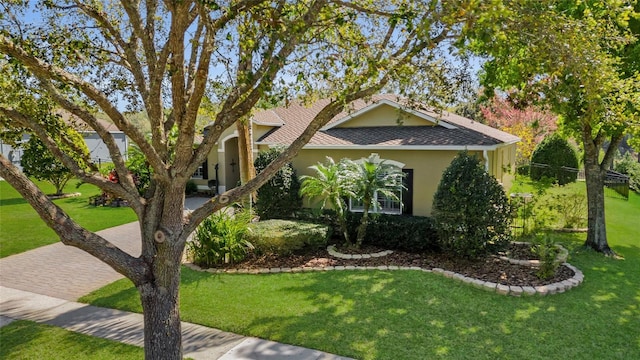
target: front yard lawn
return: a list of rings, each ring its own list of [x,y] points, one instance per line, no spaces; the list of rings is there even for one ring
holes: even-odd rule
[[[121,359],[140,359],[145,356],[142,348],[73,332],[52,326],[28,321],[15,321],[10,324],[0,328],[0,358],[5,359],[62,359],[69,360],[76,359],[80,360]]]
[[[27,202],[5,181],[0,181],[0,258],[57,242],[59,238],[40,218]],[[65,189],[65,193],[81,192],[82,196],[56,200],[53,201],[64,210],[81,225],[92,231],[96,231],[138,220],[130,208],[95,207],[89,205],[89,198],[102,192],[96,187],[89,184],[84,184],[76,189],[76,182],[72,181]],[[45,182],[35,182],[46,193],[52,193],[56,190],[49,184]]]
[[[521,358],[532,359],[621,359],[640,358],[640,338],[637,330],[640,323],[640,240],[637,233],[637,220],[640,216],[640,196],[634,193],[628,201],[606,198],[609,244],[626,260],[612,259],[582,248],[585,234],[558,234],[556,239],[571,251],[569,262],[584,272],[585,282],[568,292],[544,297],[510,297],[487,292],[434,274],[415,271],[339,271],[316,273],[257,275],[216,275],[183,268],[180,302],[183,320],[234,332],[322,350],[360,359],[417,359],[434,358],[467,359]],[[120,280],[81,299],[94,305],[141,312],[139,296],[129,280]]]

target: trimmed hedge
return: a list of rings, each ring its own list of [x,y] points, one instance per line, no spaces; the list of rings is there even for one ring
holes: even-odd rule
[[[502,187],[497,180],[486,172],[482,163],[478,158],[469,154],[465,151],[458,154],[443,174],[441,181],[434,196],[433,207],[433,215],[442,249],[458,257],[475,259],[498,251],[505,247],[510,242],[511,209],[510,205]]]
[[[393,250],[399,250],[414,253],[418,253],[439,250],[437,233],[432,218],[404,215],[374,214],[369,220],[366,237],[362,243]],[[363,213],[348,213],[347,218],[348,226],[351,232],[350,237],[355,235],[356,231]]]
[[[567,171],[561,167],[566,167],[578,169],[579,163],[578,157],[575,150],[565,139],[555,133],[547,137],[537,146],[532,155],[531,160],[532,164],[541,164],[548,165],[548,167],[540,167],[532,165],[530,169],[530,176],[532,180],[539,181],[544,177],[555,179],[559,185],[564,185],[576,181],[577,177],[577,172]]]
[[[330,233],[330,227],[327,225],[290,220],[286,220],[272,219],[249,224],[249,231],[245,237],[254,247],[256,252],[260,254],[265,254],[288,255],[304,248],[320,248],[326,246]]]
[[[295,170],[290,162],[278,170],[270,180],[257,190],[257,199],[255,205],[255,212],[263,219],[275,219],[290,218],[297,211],[302,208],[302,199],[299,194],[300,187],[300,183]],[[283,149],[279,148],[271,148],[259,153],[255,161],[255,168],[257,173],[261,172],[274,160],[282,153]]]

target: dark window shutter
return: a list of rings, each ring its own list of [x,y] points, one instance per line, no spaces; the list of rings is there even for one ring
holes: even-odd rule
[[[413,213],[413,169],[403,169],[404,176],[403,183],[405,187],[403,190],[402,197],[403,207],[402,212],[403,214],[412,215]]]
[[[208,160],[209,159],[205,160],[203,164],[202,163],[203,169],[202,173],[203,175],[203,179],[207,179],[209,178],[208,173]]]

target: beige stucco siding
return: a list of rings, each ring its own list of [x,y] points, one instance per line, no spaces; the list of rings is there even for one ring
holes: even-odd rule
[[[433,196],[441,179],[442,174],[459,151],[392,150],[384,151],[375,151],[381,158],[400,162],[405,164],[404,169],[414,169],[413,190],[413,215],[426,216],[431,215]],[[372,152],[368,150],[325,150],[303,149],[294,160],[293,164],[299,175],[315,175],[308,167],[319,162],[324,162],[327,155],[337,161],[345,157],[355,160],[368,157]],[[481,158],[483,152],[470,152]]]
[[[239,159],[237,145],[237,139],[238,137],[236,125],[232,125],[223,132],[218,143],[211,152],[208,157],[208,179],[194,179],[195,184],[206,185],[208,180],[216,179],[216,174],[215,167],[218,163],[218,182],[219,191],[226,191],[236,186],[239,179]],[[255,145],[255,141],[272,129],[272,126],[268,126],[253,124],[252,129],[252,134],[254,145],[254,159],[260,149],[260,146]],[[268,147],[262,146],[262,150]]]
[[[510,144],[498,148],[494,151],[489,151],[488,155],[490,163],[489,172],[491,174],[502,184],[505,189],[509,189],[511,187],[515,174],[515,162],[516,144]]]
[[[430,216],[432,209],[433,196],[441,179],[442,174],[449,165],[458,152],[453,150],[369,150],[347,149],[303,149],[293,161],[294,167],[299,175],[315,175],[309,166],[325,161],[327,155],[338,161],[345,157],[355,160],[368,157],[372,152],[377,153],[381,158],[395,161],[405,164],[404,169],[414,169],[413,215]],[[488,159],[488,171],[508,190],[513,182],[515,171],[515,144],[510,144],[499,148],[493,151],[487,151],[485,159],[482,151],[470,151],[484,162]],[[209,157],[208,166],[209,179],[215,179],[215,164],[220,164],[218,172],[221,190],[227,190],[231,188],[225,179],[231,178],[229,163],[234,156],[237,163],[237,149],[226,154],[222,151],[212,151]],[[265,150],[270,147],[264,145],[259,145],[256,150]],[[206,184],[206,180],[195,180],[199,184]],[[236,139],[228,137],[227,141]],[[235,171],[239,171],[236,166]]]
[[[389,126],[395,126],[399,125],[399,121],[403,126],[423,126],[436,125],[434,123],[398,109],[388,105],[382,105],[358,115],[353,118],[339,124],[335,127],[341,128],[362,127]]]

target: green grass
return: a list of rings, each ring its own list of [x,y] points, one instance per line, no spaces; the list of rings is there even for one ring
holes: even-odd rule
[[[606,205],[610,246],[626,259],[616,260],[582,248],[585,234],[560,234],[557,239],[571,250],[570,262],[585,273],[584,283],[568,292],[545,297],[510,297],[487,292],[434,274],[412,271],[361,271],[260,275],[216,275],[183,269],[181,296],[181,312],[183,320],[234,332],[322,350],[360,359],[495,359],[625,359],[640,358],[640,239],[637,232],[637,223],[640,216],[640,196],[633,193],[629,201],[607,198]],[[121,280],[81,299],[92,304],[140,312],[139,296],[128,280]]]
[[[113,341],[77,333],[51,326],[28,321],[15,321],[10,324],[0,328],[0,358],[5,359],[63,359],[67,360],[76,359],[80,360],[121,359],[140,359],[145,356],[142,348]]]
[[[5,181],[0,181],[0,258],[57,242],[59,238],[40,218],[27,202]],[[74,181],[65,188],[65,193],[80,192],[83,196],[53,201],[64,210],[81,225],[91,231],[96,231],[138,220],[130,208],[95,207],[88,205],[89,197],[99,194],[100,190],[93,185],[85,184],[76,189]],[[43,182],[35,182],[45,193],[52,193],[56,190],[50,184]]]

